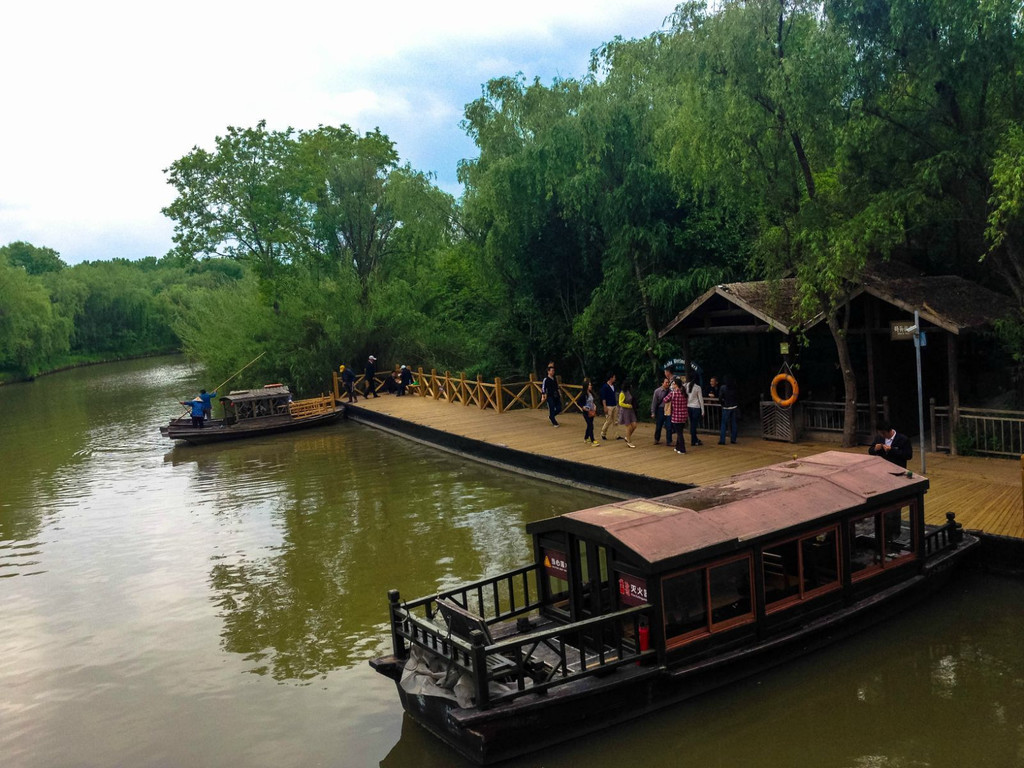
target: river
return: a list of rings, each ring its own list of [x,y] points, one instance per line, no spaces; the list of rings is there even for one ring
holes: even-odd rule
[[[157,431],[205,381],[178,357],[81,368],[0,389],[0,759],[6,768],[73,766],[315,766],[411,768],[465,765],[451,751],[403,717],[392,682],[371,671],[366,660],[387,650],[386,591],[394,587],[410,598],[506,570],[530,558],[524,523],[602,502],[601,497],[486,467],[353,423],[233,444],[171,447]],[[945,593],[900,618],[795,663],[608,732],[510,763],[512,767],[739,766],[846,768],[1024,766],[1024,583],[965,571]]]

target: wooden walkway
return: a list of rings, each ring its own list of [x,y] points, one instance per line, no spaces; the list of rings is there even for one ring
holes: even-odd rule
[[[583,443],[584,421],[579,413],[561,414],[559,428],[551,427],[545,410],[519,410],[505,413],[413,395],[402,397],[383,395],[373,400],[360,398],[356,406],[459,435],[519,450],[679,482],[702,485],[736,473],[828,450],[866,451],[866,447],[840,450],[836,444],[813,442],[789,444],[741,434],[737,444],[717,445],[717,436],[701,435],[704,445],[691,448],[687,440],[688,453],[683,457],[664,445],[653,445],[653,424],[641,422],[633,436],[634,450],[610,437],[597,448]],[[963,527],[1024,540],[1024,515],[1021,465],[1018,461],[978,457],[952,457],[944,453],[926,453],[926,468],[931,487],[926,497],[926,523],[943,523],[947,512],[953,511]],[[920,469],[919,445],[914,445],[915,456],[908,468],[917,473]],[[598,413],[594,431],[599,435],[604,416]]]

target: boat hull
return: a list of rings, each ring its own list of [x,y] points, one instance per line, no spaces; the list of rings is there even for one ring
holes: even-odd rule
[[[178,440],[197,445],[263,436],[326,425],[335,422],[344,412],[344,408],[340,406],[331,412],[300,418],[294,418],[287,415],[245,420],[229,425],[224,424],[222,420],[210,420],[202,427],[192,427],[190,419],[177,419],[161,429],[161,433],[172,440]]]
[[[959,545],[932,558],[921,571],[904,580],[776,636],[767,637],[721,654],[659,665],[621,667],[608,675],[583,679],[549,689],[545,694],[527,695],[485,710],[473,708],[463,709],[448,698],[409,694],[399,684],[405,660],[390,656],[370,661],[372,667],[395,681],[403,707],[411,718],[471,761],[481,765],[492,764],[617,725],[750,676],[833,643],[899,613],[943,587],[956,564],[978,541],[967,535]]]

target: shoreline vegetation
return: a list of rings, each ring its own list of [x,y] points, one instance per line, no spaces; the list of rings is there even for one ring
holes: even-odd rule
[[[0,386],[31,382],[38,378],[80,368],[124,361],[169,356],[176,356],[185,355],[181,349],[171,349],[167,350],[129,355],[79,360],[62,364],[50,369],[38,372],[31,376],[19,378],[11,378],[0,372]]]
[[[359,371],[372,354],[388,367],[416,359],[438,368],[512,379],[541,371],[550,360],[569,381],[602,380],[612,371],[640,392],[652,389],[663,361],[682,355],[719,374],[741,374],[753,352],[731,337],[661,338],[658,332],[700,295],[722,283],[795,277],[793,328],[822,316],[829,333],[814,343],[795,333],[789,355],[807,390],[844,390],[844,402],[855,402],[863,343],[850,335],[850,296],[868,265],[888,259],[924,275],[957,275],[1024,302],[1024,77],[1024,24],[1017,0],[970,4],[957,0],[902,4],[727,2],[681,4],[661,29],[642,39],[617,39],[596,47],[587,76],[544,83],[522,74],[493,76],[464,111],[462,124],[478,153],[458,166],[462,194],[457,200],[408,163],[380,128],[362,134],[348,125],[283,130],[232,126],[163,169],[176,197],[163,211],[172,223],[174,247],[164,256],[66,265],[54,250],[20,241],[0,248],[0,375],[29,378],[79,356],[119,357],[179,348],[218,381],[265,352],[239,383],[286,380],[300,393],[322,391],[341,362]],[[1017,313],[980,352],[993,376],[973,389],[1024,402],[1024,316]]]

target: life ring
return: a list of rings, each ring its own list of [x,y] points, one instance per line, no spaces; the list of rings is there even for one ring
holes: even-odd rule
[[[796,380],[791,374],[785,373],[780,373],[774,377],[771,383],[771,395],[774,402],[780,406],[785,407],[792,406],[797,400],[799,393],[799,388]],[[792,390],[790,397],[783,399],[778,393],[778,385],[783,382],[788,382]]]

